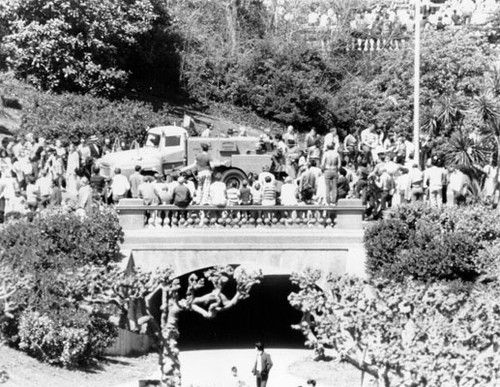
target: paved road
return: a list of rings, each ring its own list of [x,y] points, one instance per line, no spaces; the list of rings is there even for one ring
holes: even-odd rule
[[[251,373],[251,370],[256,354],[254,349],[232,350],[188,351],[181,352],[181,359],[183,379],[183,386],[192,387],[222,387],[229,386],[230,370],[232,366],[237,366],[240,378],[250,386],[255,386],[255,381]],[[271,354],[274,364],[268,383],[269,387],[290,387],[305,386],[305,380],[292,375],[290,367],[295,362],[306,358],[311,355],[311,351],[303,349],[269,349],[267,351]],[[120,385],[114,387],[138,387],[138,381],[134,380],[129,383]],[[151,379],[159,379],[159,373],[151,375]]]

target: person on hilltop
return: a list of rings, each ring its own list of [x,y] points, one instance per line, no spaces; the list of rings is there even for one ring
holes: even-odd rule
[[[255,343],[255,347],[257,354],[254,365],[252,371],[256,378],[256,387],[266,387],[269,378],[269,374],[273,364],[271,357],[268,353],[265,352],[264,345],[260,342]]]
[[[292,125],[289,125],[286,130],[282,137],[286,145],[289,149],[294,147],[296,146],[298,142],[297,140],[297,136]]]
[[[312,127],[310,131],[306,134],[305,139],[305,146],[308,151],[311,147],[316,146],[317,142],[317,141],[319,137],[316,131],[316,128]]]
[[[212,137],[213,124],[207,124],[207,125],[206,129],[202,132],[200,137],[207,138]]]

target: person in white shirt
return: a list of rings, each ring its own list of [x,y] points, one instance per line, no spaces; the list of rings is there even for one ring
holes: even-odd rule
[[[226,206],[227,202],[226,185],[222,181],[222,175],[218,172],[214,177],[214,182],[210,184],[209,192],[209,196],[210,204],[218,207],[222,207]]]
[[[450,207],[457,205],[464,204],[466,201],[468,190],[469,185],[470,187],[470,178],[461,171],[454,166],[449,166],[449,183],[447,187],[447,200],[446,204]]]
[[[329,144],[333,144],[334,145],[334,149],[339,149],[340,140],[336,128],[331,128],[329,132],[325,135],[323,145],[323,152],[326,152]]]
[[[376,125],[372,125],[361,132],[360,137],[360,149],[363,153],[367,161],[371,158],[372,163],[377,161],[377,148],[381,146],[379,142],[379,136],[376,129]]]
[[[36,183],[38,187],[39,197],[40,200],[38,205],[42,208],[46,208],[49,203],[50,199],[51,192],[52,186],[52,179],[46,171],[42,171]]]
[[[111,187],[113,202],[118,203],[120,199],[125,198],[127,194],[130,189],[130,185],[129,181],[126,176],[122,175],[120,168],[115,168],[115,176],[112,178]]]
[[[297,185],[290,176],[287,176],[284,181],[284,183],[281,188],[280,201],[282,206],[293,206],[298,204],[298,187]]]
[[[212,124],[208,124],[205,130],[202,132],[200,137],[206,138],[211,137],[212,132],[212,128],[213,128]]]
[[[429,200],[430,204],[434,206],[441,207],[443,203],[442,194],[443,186],[445,182],[446,176],[445,170],[442,168],[437,166],[437,160],[433,159],[432,162],[431,167],[427,168],[424,173],[424,187],[428,189],[429,195]]]
[[[80,167],[80,156],[74,144],[70,142],[68,149],[68,155],[66,167],[66,191],[70,197],[76,198],[78,191],[78,181],[76,172]]]

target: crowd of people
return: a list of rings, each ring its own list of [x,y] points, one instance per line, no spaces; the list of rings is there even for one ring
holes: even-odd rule
[[[455,205],[465,202],[471,186],[468,176],[455,167],[444,168],[442,160],[434,157],[427,160],[424,170],[420,168],[421,160],[414,160],[414,145],[407,137],[392,132],[388,133],[372,125],[358,134],[349,133],[342,140],[334,127],[325,136],[319,135],[313,127],[305,136],[300,136],[291,125],[281,133],[272,134],[268,129],[260,138],[272,151],[272,162],[259,173],[250,173],[241,183],[235,180],[225,183],[219,170],[215,168],[208,144],[203,144],[191,172],[165,174],[159,171],[145,175],[138,164],[131,176],[125,176],[119,168],[115,168],[113,177],[109,179],[102,176],[95,160],[112,151],[109,141],[100,141],[96,136],[63,146],[59,140],[49,141],[29,135],[3,139],[0,149],[0,220],[10,213],[26,214],[54,206],[67,206],[76,210],[88,211],[96,201],[108,204],[118,203],[122,198],[136,198],[146,205],[172,204],[180,208],[196,205],[208,205],[217,207],[260,206],[336,205],[340,198],[359,198],[366,207],[366,219],[378,218],[387,207],[401,203],[426,200],[433,205]],[[491,162],[484,167],[484,196],[491,202],[496,200],[498,170]],[[211,137],[210,129],[204,136]]]
[[[368,51],[379,50],[383,48],[397,49],[404,46],[415,27],[415,11],[413,2],[406,0],[381,1],[374,4],[367,1],[366,5],[340,11],[327,1],[321,2],[305,2],[302,7],[297,8],[295,3],[282,0],[277,3],[275,14],[277,20],[290,26],[294,25],[298,31],[303,30],[314,29],[322,40],[327,39],[327,35],[340,29],[345,32],[347,22],[353,40],[351,49]],[[420,26],[421,30],[442,30],[459,28],[464,25],[486,25],[494,13],[498,11],[500,3],[496,0],[421,0],[421,15]]]
[[[79,143],[62,144],[60,140],[48,141],[42,137],[37,138],[31,134],[14,137],[4,137],[0,146],[0,222],[4,221],[5,216],[12,214],[26,215],[48,207],[63,206],[83,210],[90,208],[96,194],[102,193],[107,183],[105,178],[100,175],[97,167],[93,162],[105,154],[124,144],[111,144],[109,140],[100,140],[95,136],[91,136],[87,139],[82,138]]]

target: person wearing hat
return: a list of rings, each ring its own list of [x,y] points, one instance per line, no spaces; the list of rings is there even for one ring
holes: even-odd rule
[[[98,144],[98,138],[96,135],[92,135],[88,140],[91,157],[92,159],[96,159],[100,158],[102,154],[101,149]]]

